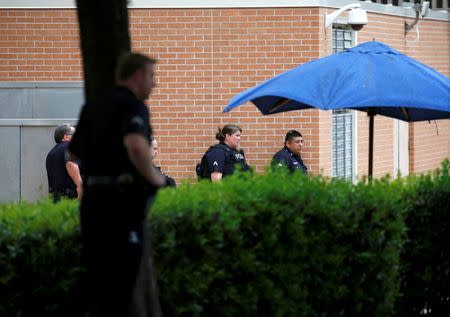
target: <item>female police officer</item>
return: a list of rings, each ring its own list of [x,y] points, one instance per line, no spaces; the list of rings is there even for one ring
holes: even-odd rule
[[[202,160],[205,162],[206,175],[213,181],[217,181],[225,177],[234,173],[237,165],[241,167],[241,170],[249,170],[249,167],[245,161],[244,152],[239,149],[241,134],[242,130],[239,126],[231,124],[227,124],[223,128],[218,130],[216,137],[220,142],[209,149]]]

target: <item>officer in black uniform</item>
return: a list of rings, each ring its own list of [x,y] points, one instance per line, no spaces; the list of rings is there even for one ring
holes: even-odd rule
[[[159,148],[158,143],[156,139],[152,137],[151,140],[152,160],[156,159],[155,158],[159,153]],[[166,182],[167,186],[174,187],[176,187],[176,182],[174,179],[163,172],[160,166],[156,166],[155,164],[155,166],[164,176],[166,178]]]
[[[299,170],[306,175],[308,170],[301,157],[301,150],[303,146],[303,137],[301,133],[295,130],[291,130],[286,133],[284,146],[281,150],[274,154],[272,161],[272,166],[287,166],[291,173],[296,172],[294,171]]]
[[[46,168],[49,188],[49,192],[53,197],[54,202],[59,201],[61,197],[72,198],[76,198],[81,195],[82,183],[78,163],[68,160],[68,155],[67,150],[71,139],[75,131],[74,127],[68,124],[62,124],[55,129],[54,138],[56,145],[48,152],[46,159]]]
[[[80,218],[83,248],[83,261],[87,272],[83,280],[81,293],[88,304],[82,309],[96,316],[129,316],[132,296],[141,259],[143,229],[149,193],[156,187],[165,186],[165,179],[152,165],[150,146],[151,128],[149,122],[149,113],[143,101],[148,97],[154,85],[153,68],[156,61],[141,54],[129,53],[121,57],[118,64],[117,77],[118,87],[108,96],[86,103],[82,110],[76,132],[69,146],[72,160],[80,157],[85,178],[83,196],[80,207]]]
[[[206,157],[206,164],[211,181],[217,181],[222,179],[222,178],[233,174],[237,166],[240,166],[241,170],[246,171],[250,169],[246,162],[243,150],[239,149],[240,141],[242,130],[238,125],[228,124],[221,129],[219,128],[216,138],[220,142],[208,150]]]

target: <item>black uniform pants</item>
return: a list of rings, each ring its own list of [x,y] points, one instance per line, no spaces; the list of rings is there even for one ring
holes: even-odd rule
[[[143,244],[143,224],[145,217],[145,211],[147,200],[144,194],[120,190],[114,186],[104,185],[97,185],[85,189],[80,209],[80,213],[83,247],[82,259],[86,270],[81,287],[85,305],[85,310],[91,312],[95,317],[106,316],[129,316],[133,292],[141,261]]]
[[[78,195],[76,190],[68,189],[65,190],[52,192],[53,202],[55,203],[59,202],[62,198],[66,198],[73,199],[77,198]]]

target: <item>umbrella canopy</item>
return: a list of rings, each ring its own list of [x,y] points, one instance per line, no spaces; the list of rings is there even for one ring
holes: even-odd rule
[[[370,108],[376,113],[386,116],[407,121],[417,121],[450,118],[450,79],[431,68],[411,58],[380,42],[373,41],[364,43],[346,51],[328,56],[302,65],[283,73],[237,95],[233,98],[224,110],[226,112],[248,101],[253,102],[264,115],[307,108],[317,108],[323,110],[342,109],[346,108],[366,111]]]
[[[372,176],[373,154],[373,115],[378,114],[410,122],[427,120],[446,119],[450,118],[450,79],[431,68],[415,60],[380,42],[373,41],[361,44],[344,52],[335,54],[304,64],[268,80],[233,97],[224,110],[226,112],[248,101],[252,102],[265,115],[307,108],[317,108],[322,110],[345,109],[351,109],[367,111],[370,116],[369,130],[369,176]]]

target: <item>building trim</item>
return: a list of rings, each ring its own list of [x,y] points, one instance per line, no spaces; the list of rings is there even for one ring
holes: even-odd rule
[[[0,127],[9,126],[16,126],[14,127],[21,126],[57,126],[61,124],[62,122],[73,125],[77,123],[78,119],[72,118],[66,119],[68,118],[63,118],[59,119],[58,118],[54,119],[0,119]]]
[[[84,88],[84,82],[80,81],[71,81],[39,82],[0,82],[0,89],[16,89],[45,88]]]
[[[339,8],[345,5],[360,1],[352,0],[279,0],[275,1],[271,0],[231,0],[227,1],[219,0],[129,0],[129,9],[139,9],[143,8],[154,9],[200,8],[266,8],[289,7],[314,7]],[[75,9],[75,0],[0,0],[0,9]],[[374,3],[370,1],[361,1],[361,7],[370,12],[397,16],[410,17],[415,17],[415,13],[413,9],[409,7],[401,7]],[[430,11],[425,19],[440,20],[450,21],[450,12],[446,11]]]

